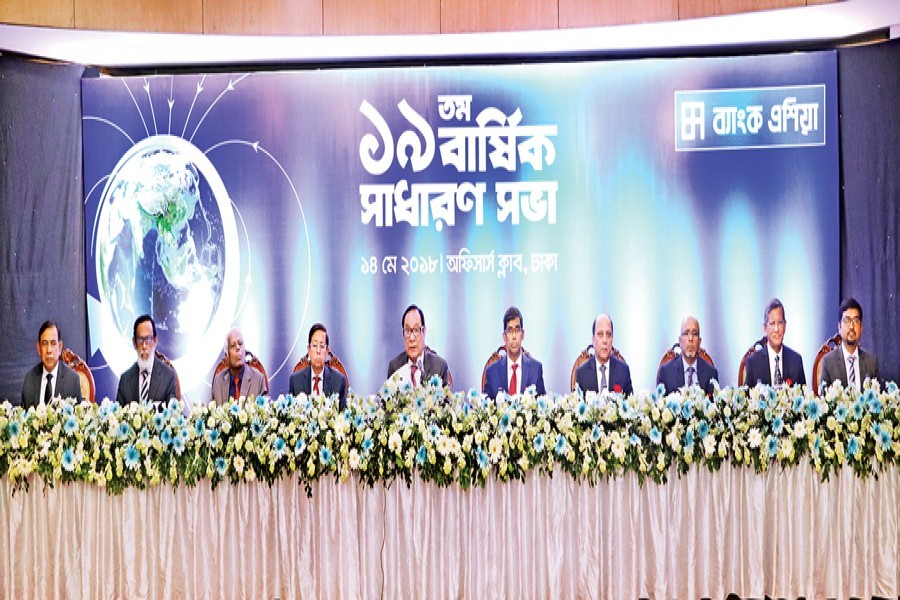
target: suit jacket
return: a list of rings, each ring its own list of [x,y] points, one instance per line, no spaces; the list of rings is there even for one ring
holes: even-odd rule
[[[245,364],[241,383],[240,396],[245,397],[267,395],[266,384],[262,374],[254,368]],[[228,401],[229,397],[229,390],[231,382],[231,371],[227,368],[214,377],[211,388],[211,398],[216,404],[220,405]]]
[[[659,370],[657,384],[662,383],[666,389],[666,393],[670,393],[684,387],[685,377],[684,373],[685,369],[683,358],[679,355],[674,359],[663,365]],[[712,378],[718,380],[718,374],[717,369],[699,356],[696,362],[696,376],[700,386],[704,390],[707,395],[712,395],[714,390],[711,382]]]
[[[449,370],[447,362],[441,357],[435,353],[425,350],[423,358],[423,367],[424,373],[420,382],[427,383],[431,376],[436,375],[442,380],[442,386],[449,386]],[[408,362],[408,357],[404,351],[389,362],[387,378],[389,378],[399,369]]]
[[[836,380],[840,380],[843,386],[848,386],[848,377],[842,346],[838,347],[825,355],[822,360],[821,365],[820,385],[828,386]],[[877,379],[878,375],[877,359],[875,355],[858,348],[859,363],[858,363],[860,382],[864,382],[866,377]]]
[[[541,396],[546,394],[541,363],[522,352],[521,373],[517,373],[517,392],[520,393],[533,384],[536,388],[536,395]],[[483,391],[490,399],[495,399],[499,391],[508,392],[508,380],[507,376],[508,364],[508,356],[503,356],[486,370],[486,379]]]
[[[83,400],[81,390],[80,379],[77,373],[60,360],[58,367],[54,397],[76,398],[79,402]],[[36,406],[41,402],[40,392],[43,374],[43,364],[40,363],[26,373],[23,385],[21,399],[21,406],[25,408]]]
[[[337,394],[339,398],[339,410],[343,411],[346,407],[347,383],[346,377],[338,371],[325,365],[323,369],[321,388],[325,396],[330,396]],[[289,390],[291,394],[296,395],[302,393],[311,394],[313,389],[312,380],[312,367],[309,366],[291,375]]]
[[[609,389],[613,391],[616,384],[620,387],[623,394],[627,396],[633,394],[633,387],[630,373],[630,369],[627,364],[610,354],[608,379]],[[589,360],[581,365],[576,372],[576,385],[584,392],[590,391],[599,392],[599,382],[597,378],[597,364],[596,357],[592,356]]]
[[[754,386],[759,382],[768,385],[772,385],[772,379],[769,365],[768,344],[765,344],[762,350],[752,353],[746,362],[745,379],[745,385]],[[806,380],[801,356],[796,352],[786,346],[782,346],[782,358],[783,362],[781,366],[782,376],[785,381],[790,380],[792,384],[802,385],[806,384]]]
[[[155,402],[167,403],[172,398],[176,398],[176,376],[175,371],[159,359],[155,359],[150,377],[149,400]],[[140,400],[140,381],[138,364],[136,362],[121,375],[118,386],[116,402],[123,405]]]

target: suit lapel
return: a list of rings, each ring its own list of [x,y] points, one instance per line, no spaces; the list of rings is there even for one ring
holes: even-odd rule
[[[508,361],[508,357],[505,355],[500,358],[498,363],[500,367],[501,376],[499,390],[503,391],[508,393],[509,389],[508,374],[509,365]]]

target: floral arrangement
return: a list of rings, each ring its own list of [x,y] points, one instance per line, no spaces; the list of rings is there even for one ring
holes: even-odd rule
[[[535,396],[533,387],[519,395],[491,400],[477,392],[451,392],[435,377],[422,388],[388,381],[376,396],[350,395],[346,410],[339,411],[336,398],[306,396],[256,397],[220,405],[210,404],[187,410],[176,399],[161,407],[136,403],[123,406],[106,400],[100,405],[56,398],[49,405],[23,410],[6,402],[0,405],[0,477],[7,477],[14,489],[27,488],[30,475],[37,474],[48,486],[77,480],[102,486],[115,495],[128,487],[194,485],[203,478],[218,483],[262,480],[268,483],[293,474],[306,486],[326,475],[344,480],[352,475],[371,486],[401,479],[409,483],[414,475],[437,485],[482,486],[491,476],[501,481],[524,478],[533,472],[550,475],[560,471],[589,484],[632,471],[640,480],[661,483],[692,468],[719,469],[723,463],[759,471],[796,465],[804,456],[823,479],[847,465],[861,478],[900,465],[900,393],[896,384],[867,381],[862,391],[833,385],[818,396],[806,386],[735,388],[718,388],[711,398],[695,387],[664,395],[662,388],[625,397],[619,392]]]

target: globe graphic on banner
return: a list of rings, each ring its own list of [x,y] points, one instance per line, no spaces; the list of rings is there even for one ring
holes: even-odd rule
[[[115,331],[104,333],[101,348],[112,367],[115,359],[107,352],[119,352],[118,343],[107,334],[113,333],[118,340],[131,340],[135,318],[143,313],[152,315],[166,350],[172,358],[200,362],[205,355],[219,352],[223,338],[234,316],[237,274],[239,269],[234,212],[218,172],[205,155],[189,142],[173,136],[154,136],[135,145],[120,161],[106,183],[98,216],[95,255],[100,303]],[[134,360],[132,349],[125,367]],[[204,370],[210,365],[191,364]]]

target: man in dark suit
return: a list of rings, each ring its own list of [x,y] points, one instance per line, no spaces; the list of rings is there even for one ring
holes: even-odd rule
[[[166,403],[172,398],[176,398],[176,375],[173,369],[156,358],[157,332],[154,320],[148,315],[141,315],[136,319],[133,329],[133,345],[137,353],[137,362],[120,376],[116,398],[116,402],[123,405],[136,401]]]
[[[237,399],[268,395],[265,379],[262,374],[254,368],[246,366],[246,353],[243,336],[239,328],[232,328],[226,336],[225,349],[225,355],[228,368],[215,375],[211,387],[211,400],[220,406],[231,398]]]
[[[851,297],[843,302],[840,307],[840,319],[838,324],[843,344],[824,356],[821,365],[820,388],[829,386],[835,381],[840,381],[844,387],[854,387],[858,390],[862,389],[862,385],[866,378],[878,379],[878,367],[875,355],[863,350],[859,345],[863,327],[863,315],[861,306],[855,298]]]
[[[414,387],[428,384],[432,376],[438,376],[445,387],[450,385],[450,374],[447,362],[437,354],[426,349],[425,338],[425,321],[423,311],[415,305],[411,305],[403,312],[402,323],[402,330],[404,338],[405,351],[394,358],[389,363],[387,371],[389,379],[396,375],[400,383],[410,381]]]
[[[594,356],[578,368],[576,372],[576,385],[584,392],[592,391],[600,393],[607,391],[621,393],[626,396],[631,395],[633,391],[630,369],[626,363],[612,355],[613,343],[613,324],[610,317],[605,314],[601,314],[594,320],[592,328],[592,336],[594,351]]]
[[[343,374],[325,364],[329,351],[329,338],[325,325],[316,322],[310,329],[308,339],[308,354],[311,365],[291,375],[289,391],[294,395],[302,393],[328,396],[337,395],[339,399],[339,410],[343,411],[346,407],[347,381]]]
[[[505,346],[506,354],[497,361],[488,367],[483,391],[490,399],[495,399],[499,391],[503,391],[511,395],[519,394],[530,386],[534,385],[536,394],[540,396],[546,394],[544,383],[541,363],[521,350],[525,335],[522,315],[518,308],[510,307],[505,313],[503,319],[503,339]]]
[[[20,404],[25,408],[38,406],[41,401],[48,403],[52,397],[74,398],[79,402],[83,401],[80,382],[78,374],[59,360],[63,345],[58,325],[52,321],[44,321],[39,330],[39,337],[36,346],[41,362],[29,371],[24,378]]]
[[[715,391],[711,380],[718,379],[717,369],[698,355],[701,344],[700,328],[698,320],[692,316],[688,316],[682,321],[679,342],[681,354],[660,367],[658,373],[657,384],[663,383],[667,394],[686,386],[699,385],[710,396]]]
[[[775,297],[768,304],[764,312],[763,326],[767,341],[764,347],[750,356],[747,361],[745,375],[745,384],[752,387],[758,383],[777,386],[786,385],[806,385],[806,380],[801,356],[796,352],[783,344],[783,340],[786,329],[786,319],[782,302]]]

